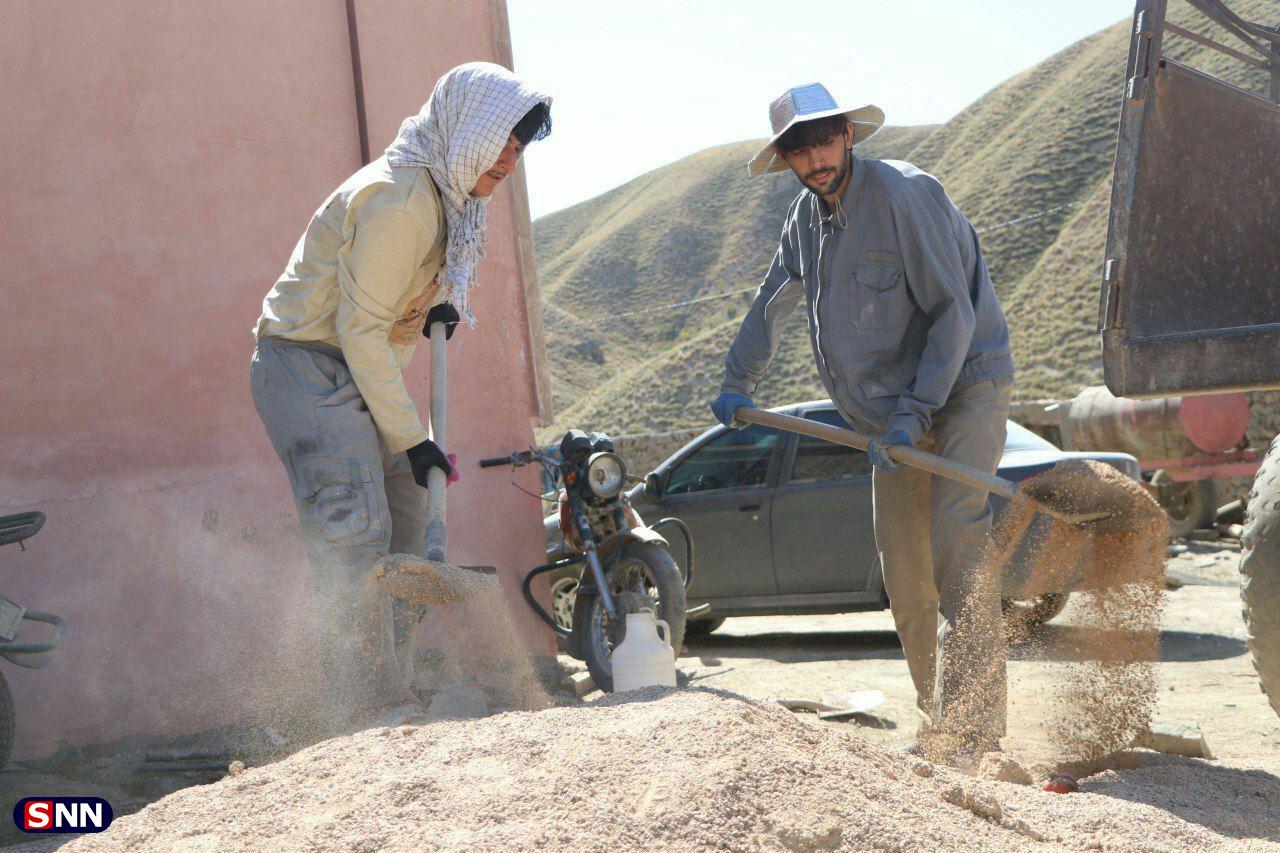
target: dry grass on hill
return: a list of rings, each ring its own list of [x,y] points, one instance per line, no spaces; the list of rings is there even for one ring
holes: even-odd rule
[[[750,178],[744,165],[761,142],[750,140],[703,151],[534,223],[557,420],[546,436],[570,425],[632,433],[708,424],[707,402],[716,392],[725,350],[749,301],[749,294],[651,313],[615,316],[756,286],[772,258],[785,209],[799,188],[790,174]],[[1102,378],[1095,326],[1115,137],[1130,29],[1127,19],[1082,40],[992,90],[944,125],[933,127],[888,127],[858,151],[861,157],[908,160],[938,176],[975,226],[983,230],[1036,211],[1052,211],[1020,224],[988,231],[981,238],[992,275],[1009,316],[1021,398],[1068,396]],[[774,406],[820,395],[801,316],[796,316],[757,401]],[[1266,84],[1264,73],[1183,39],[1169,38],[1166,55],[1260,93]],[[1232,9],[1252,20],[1270,20],[1280,13],[1276,0],[1237,0]],[[1184,26],[1211,35],[1215,28],[1185,3],[1173,3],[1170,17]]]

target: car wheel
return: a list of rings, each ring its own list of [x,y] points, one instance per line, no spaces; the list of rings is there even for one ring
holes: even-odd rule
[[[550,586],[550,591],[552,610],[552,615],[557,625],[565,630],[571,630],[573,625],[573,613],[576,594],[579,584],[579,579],[571,575],[564,575],[553,580]]]
[[[711,617],[713,618],[697,619],[691,621],[686,624],[685,633],[686,638],[691,637],[699,637],[708,635],[716,630],[724,624],[726,617]]]
[[[566,572],[553,575],[549,585],[551,607],[550,614],[557,627],[566,631],[572,631],[573,611],[580,579],[576,574]],[[576,652],[570,643],[569,638],[557,631],[556,642],[558,651],[580,659],[581,651]]]
[[[1003,599],[1001,603],[1007,630],[1012,633],[1023,632],[1043,625],[1061,613],[1066,608],[1070,593],[1046,593],[1036,598],[1023,600]]]

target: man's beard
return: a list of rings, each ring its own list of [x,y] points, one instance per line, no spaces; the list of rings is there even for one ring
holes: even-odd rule
[[[822,195],[834,191],[843,182],[851,167],[851,154],[847,148],[840,168],[836,170],[834,176],[828,180],[821,183],[814,182],[812,175],[801,180],[802,184],[816,195]]]

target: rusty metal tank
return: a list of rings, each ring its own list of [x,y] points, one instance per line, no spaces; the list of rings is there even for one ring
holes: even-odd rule
[[[1243,392],[1138,400],[1114,397],[1104,386],[1088,387],[1069,402],[1061,422],[1064,449],[1075,450],[1120,451],[1131,453],[1141,460],[1167,460],[1227,452],[1237,447],[1244,438],[1249,416],[1247,400]]]

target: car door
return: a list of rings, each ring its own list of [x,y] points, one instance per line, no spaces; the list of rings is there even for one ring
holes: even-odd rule
[[[776,459],[781,441],[779,431],[754,425],[742,430],[726,430],[716,433],[674,465],[667,478],[655,512],[682,519],[691,529],[696,550],[694,578],[689,590],[690,600],[753,595],[771,595],[777,592],[769,542],[771,497],[776,481]]]
[[[878,561],[872,522],[871,466],[865,452],[806,436],[797,436],[783,462],[778,488],[774,492],[771,519],[773,559],[779,589],[782,595],[861,592],[879,588]],[[849,428],[833,407],[806,411],[804,418],[843,428]]]

